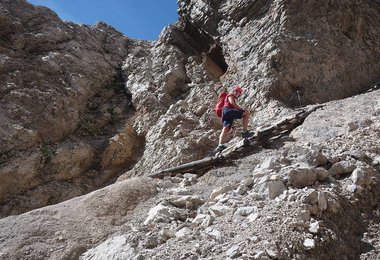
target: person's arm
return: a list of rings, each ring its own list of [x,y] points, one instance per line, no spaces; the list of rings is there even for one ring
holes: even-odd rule
[[[234,109],[237,109],[245,111],[243,110],[245,109],[241,108],[237,103],[236,104],[235,97],[231,95],[231,96],[228,97],[228,100],[230,104],[231,104]]]

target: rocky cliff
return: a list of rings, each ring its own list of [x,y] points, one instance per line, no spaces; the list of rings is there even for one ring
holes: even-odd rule
[[[380,47],[379,43],[380,3],[372,0],[334,1],[242,0],[238,1],[178,0],[180,19],[176,24],[164,28],[158,40],[151,42],[129,39],[104,23],[88,26],[63,22],[49,9],[33,6],[22,0],[2,0],[0,4],[0,118],[0,169],[1,239],[0,259],[109,259],[228,259],[375,259],[379,257],[379,176],[380,152],[378,146],[380,119],[378,80],[380,76]],[[251,148],[252,152],[229,167],[218,167],[201,175],[187,173],[159,181],[144,177],[165,168],[203,158],[211,153],[216,144],[221,125],[211,109],[219,92],[234,85],[241,85],[245,91],[240,103],[252,112],[251,128],[261,129],[293,114],[295,108],[322,102],[322,107],[309,115],[302,124],[291,132]]]
[[[103,185],[122,172],[120,168],[127,167],[137,155],[142,141],[125,123],[133,114],[134,109],[129,92],[124,87],[121,72],[121,66],[128,53],[138,45],[146,43],[130,40],[104,23],[88,26],[62,22],[55,13],[45,8],[32,6],[25,1],[2,1],[0,10],[1,28],[1,60],[0,64],[1,92],[0,115],[1,119],[0,134],[1,143],[0,150],[0,177],[1,183],[0,200],[3,205],[1,215],[13,214],[65,200],[92,190]],[[125,144],[128,137],[134,140],[123,146],[124,152],[115,153],[115,147]]]
[[[224,1],[179,1],[180,21],[174,26],[164,29],[160,38],[143,60],[137,57],[125,59],[124,72],[128,78],[126,84],[136,98],[140,96],[141,85],[153,91],[138,100],[146,106],[137,109],[137,114],[144,114],[137,119],[135,130],[146,137],[145,150],[143,156],[130,175],[144,171],[147,167],[154,170],[203,157],[215,144],[218,133],[213,130],[220,128],[210,108],[222,88],[240,84],[247,90],[242,101],[245,107],[255,112],[253,126],[259,126],[270,120],[275,120],[290,107],[303,106],[348,97],[366,90],[379,78],[379,42],[377,38],[378,28],[376,21],[380,20],[378,4],[372,1],[358,2],[329,2],[305,4],[297,1]],[[350,29],[351,39],[346,35]],[[221,82],[223,86],[218,86],[215,82]],[[168,150],[167,146],[177,148]],[[167,144],[164,149],[162,142]],[[153,107],[158,108],[150,112]],[[362,16],[363,12],[369,15]]]

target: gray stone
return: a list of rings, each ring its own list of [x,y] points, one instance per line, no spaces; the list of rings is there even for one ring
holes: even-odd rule
[[[239,186],[235,191],[236,193],[240,195],[244,195],[249,189],[247,186],[243,185],[239,185]]]
[[[336,213],[340,212],[341,208],[341,206],[338,200],[338,199],[331,197],[329,197],[328,202],[328,210],[331,212]]]
[[[327,204],[327,200],[324,192],[323,191],[319,191],[321,192],[318,192],[318,199],[317,197],[318,202],[318,206],[320,210],[320,211],[324,211],[326,210],[328,206]]]
[[[156,247],[160,244],[161,240],[160,242],[158,235],[154,234],[148,234],[147,236],[141,244],[140,242],[140,246],[147,249],[152,249]]]
[[[218,204],[212,205],[214,206],[209,207],[209,209],[212,215],[217,216],[221,216],[226,215],[232,213],[232,208],[229,207],[224,205]]]
[[[158,187],[164,189],[168,189],[173,187],[176,185],[170,180],[161,180],[163,181],[159,181],[157,184]]]
[[[297,217],[301,220],[305,222],[307,222],[311,219],[310,212],[306,210],[302,210],[298,213]]]
[[[205,219],[202,221],[201,226],[204,228],[208,227],[212,225],[215,219],[215,217],[211,215],[207,215]]]
[[[132,259],[136,256],[137,252],[131,245],[127,243],[127,236],[117,236],[108,239],[99,245],[89,250],[82,254],[81,259],[85,260],[92,259],[100,260],[107,259],[123,258],[124,259]]]
[[[188,187],[192,185],[192,183],[189,179],[185,178],[180,182],[179,186],[183,188],[186,187]]]
[[[192,235],[192,230],[190,228],[186,227],[185,227],[181,229],[176,232],[175,235],[177,238],[182,239],[189,236],[191,233]]]
[[[279,167],[280,166],[280,162],[279,162],[277,157],[268,157],[256,168],[261,171],[264,170],[272,170]]]
[[[317,171],[313,168],[298,168],[300,169],[295,169],[291,170],[288,174],[289,178],[288,181],[289,185],[293,187],[294,188],[302,188],[313,185],[317,179]]]
[[[341,161],[334,164],[333,165],[328,171],[331,176],[340,175],[345,174],[352,173],[356,166],[351,163],[352,162],[346,161]]]
[[[172,177],[171,180],[173,183],[181,183],[183,180],[183,178],[177,177]]]
[[[346,187],[346,190],[352,193],[356,193],[359,189],[359,187],[357,185],[353,184],[349,185]]]
[[[198,214],[193,220],[192,223],[194,223],[201,226],[205,228],[210,226],[212,225],[215,218],[211,215],[202,214]]]
[[[275,251],[270,249],[266,249],[266,251],[268,255],[271,259],[277,259],[278,257],[278,253]]]
[[[308,189],[304,195],[302,197],[302,202],[310,205],[314,204],[318,202],[318,198],[319,194],[315,189]]]
[[[308,153],[308,158],[310,165],[314,166],[315,167],[326,165],[328,163],[328,159],[327,158],[323,153],[316,151],[314,151],[309,154]]]
[[[286,190],[286,188],[282,181],[278,181],[280,180],[276,181],[272,181],[268,182],[268,186],[269,194],[268,193],[269,199],[274,199],[281,194]]]
[[[267,178],[265,183],[264,181],[254,185],[252,189],[252,191],[256,193],[261,197],[269,198],[270,199],[274,199],[281,194],[286,190],[286,188],[282,181],[269,181]]]
[[[165,241],[173,237],[174,235],[172,231],[168,229],[164,228],[160,230],[159,235],[159,240],[161,241]]]
[[[239,256],[240,254],[241,256],[240,249],[239,245],[233,245],[233,246],[229,248],[226,252],[226,256],[231,258],[233,259]]]
[[[220,242],[224,241],[223,240],[223,236],[221,232],[217,229],[211,227],[208,227],[205,229],[205,233],[214,239]]]
[[[185,207],[188,202],[189,202],[196,208],[199,206],[204,204],[205,202],[200,196],[194,195],[190,196],[191,195],[187,196],[175,197],[169,199],[169,202],[173,205],[181,208]]]
[[[315,221],[310,223],[309,232],[314,233],[312,234],[317,234],[319,232],[320,226],[319,221]]]
[[[373,168],[369,167],[359,166],[353,171],[351,176],[350,177],[354,184],[361,186],[370,186],[374,181],[374,172]]]
[[[154,222],[164,222],[168,223],[173,220],[178,218],[180,216],[180,212],[176,209],[172,207],[166,206],[162,204],[158,204],[150,210],[147,217],[144,222],[144,226]]]
[[[255,260],[269,260],[270,258],[266,251],[260,251],[256,253],[254,257]]]
[[[259,214],[257,213],[253,213],[251,214],[247,217],[247,221],[249,222],[253,222],[257,220],[259,218]]]
[[[254,182],[253,178],[249,178],[251,177],[247,178],[246,178],[240,182],[240,186],[243,186],[248,187],[252,186]]]
[[[224,194],[228,192],[233,190],[235,188],[231,185],[228,185],[221,187],[214,190],[212,192],[209,197],[209,201],[214,201],[216,197],[222,194]]]
[[[189,189],[185,188],[172,188],[174,189],[170,189],[169,192],[175,195],[191,195],[192,193]]]
[[[372,156],[374,157],[372,161],[373,166],[378,165],[380,165],[380,155],[374,155],[376,156]]]
[[[324,168],[320,167],[319,167],[315,169],[317,174],[317,180],[320,182],[327,180],[326,179],[329,175],[329,171]]]
[[[241,207],[239,208],[235,211],[236,216],[237,215],[243,216],[247,216],[255,212],[256,210],[257,212],[257,208],[255,207]]]
[[[260,240],[261,239],[257,236],[253,236],[248,239],[254,243],[258,243]]]
[[[207,216],[210,216],[205,214],[199,213],[201,214],[197,214],[197,215],[192,221],[192,223],[198,224],[199,225],[205,220]]]
[[[296,196],[295,194],[292,194],[288,196],[288,201],[293,202],[291,201],[295,201],[297,197]]]
[[[315,241],[314,239],[306,238],[303,243],[304,247],[307,249],[311,249],[315,248]]]

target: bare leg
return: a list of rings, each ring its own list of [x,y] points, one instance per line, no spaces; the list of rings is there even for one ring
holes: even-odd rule
[[[231,127],[223,127],[222,131],[219,138],[219,144],[224,144],[226,142],[226,138],[229,131],[230,131]]]
[[[234,127],[230,127],[230,129],[227,134],[229,135],[234,133],[235,130]]]
[[[248,111],[245,111],[243,114],[243,130],[246,131],[248,130],[249,119],[249,115],[250,115]]]

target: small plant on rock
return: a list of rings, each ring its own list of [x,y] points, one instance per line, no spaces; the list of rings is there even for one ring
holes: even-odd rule
[[[52,151],[48,145],[47,142],[44,141],[41,145],[40,147],[40,151],[45,159],[48,160],[50,160],[52,156]]]

